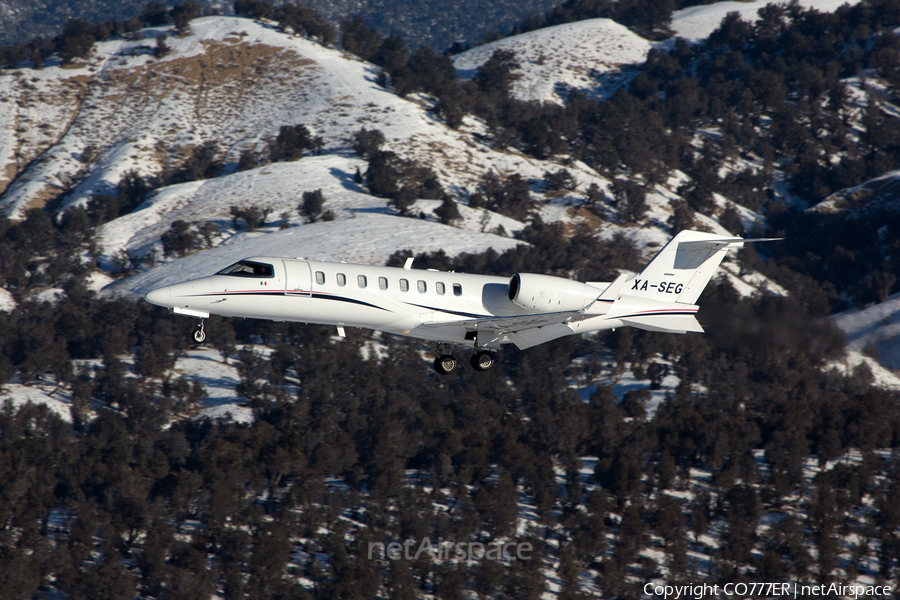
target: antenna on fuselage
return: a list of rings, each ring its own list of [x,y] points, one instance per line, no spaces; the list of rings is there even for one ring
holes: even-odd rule
[[[406,270],[410,270],[412,266],[414,259],[414,257],[408,257],[405,262],[403,269]]]

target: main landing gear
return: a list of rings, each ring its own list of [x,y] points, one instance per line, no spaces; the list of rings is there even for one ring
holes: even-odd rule
[[[446,344],[442,343],[435,346],[435,353],[437,357],[434,362],[434,367],[436,372],[443,375],[450,374],[456,371],[459,363],[452,353],[453,348],[451,344]],[[485,371],[491,368],[495,363],[495,357],[493,353],[481,350],[483,351],[476,351],[471,358],[471,364],[474,369],[478,371]]]
[[[486,351],[477,351],[471,358],[471,363],[474,369],[478,371],[486,371],[494,365],[495,361],[494,355],[490,352]]]
[[[456,371],[458,362],[452,354],[445,354],[436,358],[434,362],[434,369],[440,374],[450,374]]]

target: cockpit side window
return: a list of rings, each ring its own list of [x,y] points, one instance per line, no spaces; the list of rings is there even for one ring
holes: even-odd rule
[[[272,265],[250,261],[240,261],[220,271],[217,275],[226,275],[242,277],[265,278],[270,278],[274,277],[274,269]]]

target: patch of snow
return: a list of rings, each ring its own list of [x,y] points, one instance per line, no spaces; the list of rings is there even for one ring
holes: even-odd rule
[[[17,304],[14,299],[12,294],[7,290],[3,288],[0,288],[0,311],[7,312],[11,312],[16,308]]]
[[[70,403],[70,395],[66,392],[58,390],[55,385],[43,383],[27,386],[16,383],[7,383],[0,388],[0,404],[10,400],[14,408],[18,408],[28,403],[45,405],[59,416],[62,420],[71,423]]]
[[[243,423],[253,422],[252,409],[242,405],[244,401],[235,393],[235,387],[240,379],[234,364],[224,364],[220,352],[205,348],[196,348],[189,351],[177,361],[174,371],[190,379],[196,378],[206,389],[208,394],[203,403],[203,408],[199,416],[215,419],[228,419]]]
[[[100,271],[94,271],[87,276],[87,284],[89,289],[95,292],[100,292],[103,288],[112,283],[114,279],[104,272]]]
[[[65,290],[58,288],[48,288],[36,294],[35,299],[39,302],[48,302],[55,305],[63,299],[65,298]]]

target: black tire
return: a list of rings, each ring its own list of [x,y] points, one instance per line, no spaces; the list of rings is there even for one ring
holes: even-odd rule
[[[191,339],[195,344],[200,345],[204,344],[207,339],[207,335],[204,329],[198,326],[192,331],[191,335]]]
[[[481,351],[472,355],[471,359],[471,363],[474,369],[478,371],[486,371],[493,367],[495,362],[494,356],[491,352]]]
[[[458,363],[456,359],[451,355],[443,355],[434,360],[434,369],[440,374],[451,374],[456,371]]]

